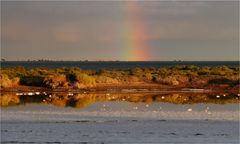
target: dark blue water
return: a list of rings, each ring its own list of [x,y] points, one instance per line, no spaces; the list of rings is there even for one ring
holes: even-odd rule
[[[82,69],[89,69],[93,70],[106,69],[129,69],[137,67],[154,67],[156,68],[173,66],[180,65],[193,65],[201,67],[208,66],[224,66],[222,65],[231,66],[239,66],[239,61],[173,61],[153,62],[122,62],[118,61],[112,62],[102,62],[74,61],[65,61],[59,62],[61,61],[55,62],[51,61],[51,62],[36,61],[28,62],[27,61],[17,62],[12,61],[10,62],[1,62],[1,67],[5,68],[6,67],[11,67],[22,66],[26,68],[44,67],[49,68],[69,67],[78,67]]]

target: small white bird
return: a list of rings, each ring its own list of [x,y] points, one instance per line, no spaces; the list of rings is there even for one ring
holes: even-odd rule
[[[186,111],[191,112],[192,112],[192,109],[190,108]]]
[[[31,95],[29,96],[35,95],[31,92],[27,92],[29,93],[26,95]]]
[[[40,95],[40,92],[35,92],[36,95]]]
[[[136,110],[139,108],[137,107],[132,108]]]
[[[23,93],[16,93],[16,95],[23,95]]]

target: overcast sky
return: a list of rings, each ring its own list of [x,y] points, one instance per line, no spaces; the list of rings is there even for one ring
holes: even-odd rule
[[[50,2],[36,2],[30,1],[26,2],[7,1],[9,2],[1,2],[1,38],[2,42],[1,47],[1,57],[10,60],[44,59],[61,60],[157,60],[161,61],[172,60],[238,60],[239,54],[238,36],[239,8],[238,1],[232,2],[209,2],[205,1],[193,2],[163,2],[136,2],[132,3],[126,2],[81,2],[77,1],[65,2],[54,1]],[[133,59],[124,56],[132,46],[123,43],[145,43],[144,50],[138,50],[147,52],[146,59],[141,59],[140,56]],[[135,27],[133,21],[143,27],[134,31],[130,28],[126,29],[126,24],[131,24]]]

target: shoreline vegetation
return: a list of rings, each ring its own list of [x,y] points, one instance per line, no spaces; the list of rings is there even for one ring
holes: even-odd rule
[[[213,91],[223,91],[238,94],[239,92],[239,83],[240,78],[239,73],[240,67],[221,66],[215,67],[203,67],[191,66],[179,66],[156,68],[136,68],[125,70],[115,70],[103,69],[98,71],[81,69],[77,67],[67,67],[51,69],[42,67],[27,69],[21,66],[15,67],[1,68],[0,80],[1,84],[1,91],[15,91],[13,90],[28,91],[42,90],[53,91],[79,91],[83,90],[88,91],[102,91],[112,89],[118,90],[125,89],[145,89],[152,90],[150,89],[167,90],[181,90],[185,88],[189,88],[189,90],[197,90],[199,89]]]

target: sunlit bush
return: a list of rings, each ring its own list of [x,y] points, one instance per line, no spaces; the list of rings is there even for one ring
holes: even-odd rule
[[[81,84],[83,84],[87,86],[95,86],[96,84],[96,82],[93,76],[89,76],[86,74],[85,74],[80,73],[76,75],[76,81],[80,83]]]
[[[155,82],[159,83],[159,84],[174,85],[179,85],[179,81],[177,81],[176,77],[172,76],[169,76],[165,77],[159,77],[155,78]]]
[[[116,79],[110,78],[112,77],[102,76],[95,76],[95,79],[96,83],[107,83],[109,84],[114,83],[112,84],[117,83],[118,83],[118,80]]]
[[[161,84],[170,85],[179,85],[194,86],[212,84],[212,80],[208,83],[209,80],[214,79],[227,79],[231,80],[230,83],[234,83],[240,79],[239,67],[220,66],[216,67],[207,67],[185,66],[172,66],[174,67],[150,68],[136,68],[125,70],[110,70],[104,69],[99,71],[89,70],[83,70],[77,67],[72,67],[68,68],[66,67],[54,69],[42,68],[26,69],[22,67],[0,68],[1,72],[1,87],[11,87],[15,86],[19,84],[19,79],[21,85],[34,86],[45,86],[51,88],[65,87],[72,86],[76,88],[84,88],[91,87],[103,84],[129,84],[137,82],[141,82]]]
[[[1,88],[5,88],[17,86],[19,83],[20,79],[17,77],[15,77],[11,79],[9,79],[8,75],[4,74],[1,74],[0,77],[0,82]]]
[[[54,89],[54,88],[63,87],[68,87],[68,83],[65,75],[59,75],[55,74],[57,75],[51,75],[47,76],[44,80],[44,82],[43,82],[46,87]]]

